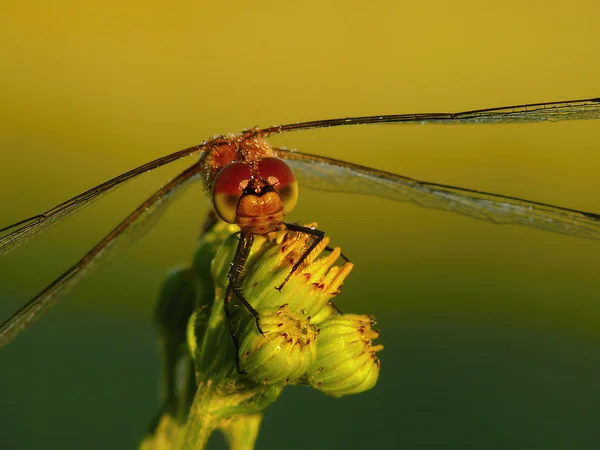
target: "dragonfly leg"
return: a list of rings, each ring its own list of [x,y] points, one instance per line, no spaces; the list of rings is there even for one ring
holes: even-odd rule
[[[339,308],[334,302],[330,300],[329,303],[336,311],[339,315],[343,314],[341,310]]]
[[[233,325],[233,316],[232,312],[229,307],[229,305],[234,294],[233,289],[227,289],[225,297],[224,309],[226,320],[235,349],[236,369],[239,374],[245,374],[246,372],[241,366],[239,359],[239,353],[240,345],[238,336],[236,331]]]
[[[254,236],[250,233],[240,232],[238,245],[228,274],[228,280],[229,280],[224,299],[224,308],[225,314],[236,351],[236,368],[239,373],[244,373],[240,366],[238,356],[240,345],[239,339],[233,323],[233,314],[231,308],[231,303],[234,294],[250,314],[254,317],[258,331],[264,336],[260,323],[259,313],[250,304],[245,298],[241,287],[244,276],[244,268],[252,246]]]
[[[350,262],[348,258],[342,253],[340,253],[340,257],[346,262]],[[331,252],[335,249],[331,248],[333,247],[327,246],[325,248],[326,251]]]
[[[293,224],[283,223],[288,230],[302,233],[310,235],[314,237],[313,241],[308,248],[293,265],[291,270],[283,281],[280,286],[274,288],[280,291],[289,280],[291,276],[295,273],[308,256],[317,246],[324,238],[325,234],[324,232],[315,228],[306,227],[298,225]]]
[[[253,316],[256,322],[257,329],[264,337],[264,333],[260,325],[260,319],[259,314],[249,303],[245,298],[241,289],[241,287],[237,286],[233,286],[232,289],[240,301],[244,306]]]

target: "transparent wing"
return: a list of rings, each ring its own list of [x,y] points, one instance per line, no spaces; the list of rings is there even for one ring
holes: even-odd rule
[[[66,293],[68,289],[79,281],[101,262],[107,262],[117,249],[120,250],[147,232],[156,221],[159,216],[166,208],[175,193],[192,181],[200,178],[200,166],[196,164],[183,172],[151,196],[116,227],[77,263],[64,273],[4,323],[0,327],[0,347],[5,345],[30,325],[32,321],[52,306],[59,295]]]
[[[450,211],[478,219],[500,224],[516,224],[587,239],[600,239],[600,215],[521,199],[445,185],[420,181],[394,174],[338,160],[281,149],[275,149],[277,156],[287,161],[295,172],[301,186],[311,187],[319,190],[336,191],[372,195],[393,200],[411,202],[422,207]]]
[[[118,176],[60,204],[45,212],[0,229],[0,256],[6,254],[27,242],[56,223],[81,209],[125,182],[139,175],[184,157],[201,152],[205,144],[203,144],[159,158]]]
[[[424,124],[428,123],[449,124],[488,123],[524,123],[528,122],[600,119],[600,97],[591,99],[530,104],[504,107],[480,109],[455,113],[430,113],[389,115],[354,117],[322,120],[269,127],[259,131],[264,136],[293,131],[363,124]]]

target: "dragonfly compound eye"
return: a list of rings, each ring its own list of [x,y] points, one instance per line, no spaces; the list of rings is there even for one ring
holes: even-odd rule
[[[258,166],[259,175],[271,185],[279,195],[283,203],[283,213],[287,214],[292,211],[296,204],[298,196],[298,184],[295,176],[290,167],[280,159],[271,157],[265,157],[259,161]]]
[[[217,174],[214,181],[212,189],[212,199],[215,210],[221,219],[229,223],[236,223],[237,207],[239,200],[248,184],[250,180],[251,176],[250,168],[247,164],[239,162],[233,162],[222,168]]]

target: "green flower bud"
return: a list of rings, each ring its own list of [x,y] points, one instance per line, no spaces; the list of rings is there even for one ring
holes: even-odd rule
[[[372,340],[378,337],[379,332],[373,329],[374,322],[372,318],[363,315],[343,314],[328,319],[321,323],[317,347],[317,358],[308,371],[308,381],[310,385],[328,395],[335,396],[341,396],[359,393],[371,389],[377,382],[380,366],[380,362],[375,353],[383,349],[383,345],[373,345]]]
[[[284,229],[272,235],[255,237],[251,252],[245,267],[246,274],[242,287],[245,297],[257,311],[278,308],[286,303],[291,310],[304,312],[311,320],[311,324],[317,324],[331,316],[337,314],[337,310],[330,305],[330,300],[339,293],[344,280],[353,268],[352,264],[347,262],[340,266],[334,266],[341,253],[338,247],[325,256],[320,256],[329,243],[327,236],[308,256],[303,264],[289,279],[281,291],[274,289],[281,285],[289,274],[294,263],[306,252],[314,237],[305,233],[293,232]],[[234,235],[228,239],[213,260],[212,269],[213,278],[217,281],[217,288],[224,289],[227,283],[227,275],[239,239]]]
[[[372,329],[373,322],[366,316],[342,315],[330,301],[338,293],[345,278],[353,267],[349,262],[334,267],[341,254],[339,249],[329,249],[322,255],[330,240],[324,238],[292,275],[291,269],[313,243],[313,235],[283,229],[264,236],[255,236],[237,286],[242,292],[233,296],[230,304],[224,305],[231,267],[239,240],[239,229],[217,220],[205,228],[191,267],[170,274],[162,290],[156,314],[165,356],[163,375],[163,405],[157,423],[143,443],[144,448],[178,446],[183,442],[193,446],[201,446],[215,429],[221,429],[232,443],[249,434],[255,437],[263,410],[274,402],[286,384],[309,384],[330,396],[341,396],[360,392],[372,388],[378,379],[379,362],[375,354],[384,347],[371,345],[379,333]],[[241,294],[258,314],[261,334],[254,317],[239,298]]]
[[[258,383],[271,384],[280,384],[292,383],[305,374],[309,366],[315,362],[317,355],[317,348],[316,341],[318,333],[318,328],[311,324],[305,312],[292,310],[287,304],[278,308],[260,311],[260,323],[264,336],[259,333],[254,320],[249,320],[242,335],[243,339],[238,353],[241,367],[246,371],[249,378]]]

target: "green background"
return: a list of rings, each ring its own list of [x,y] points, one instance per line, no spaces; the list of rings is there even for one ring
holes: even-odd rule
[[[596,1],[507,1],[500,3],[432,1],[428,2],[172,2],[4,2],[0,19],[0,227],[27,217],[140,164],[211,137],[249,127],[344,116],[458,110],[532,102],[600,96],[600,29],[596,23],[600,7]],[[337,303],[345,311],[377,315],[384,345],[380,384],[365,395],[336,400],[300,388],[290,389],[267,413],[257,448],[558,449],[597,449],[600,444],[600,358],[599,243],[510,226],[497,226],[450,214],[367,197],[316,193],[301,186],[300,203],[289,220],[318,223],[356,264]],[[54,310],[0,353],[0,441],[5,449],[134,448],[158,406],[158,363],[151,314],[159,285],[169,267],[188,262],[209,204],[199,184],[186,192],[148,236],[73,290]],[[598,122],[588,122],[484,126],[378,126],[296,133],[271,139],[273,144],[343,159],[426,180],[506,194],[599,213]],[[0,261],[0,312],[5,318],[77,260],[132,208],[193,161],[188,159],[137,179]]]

